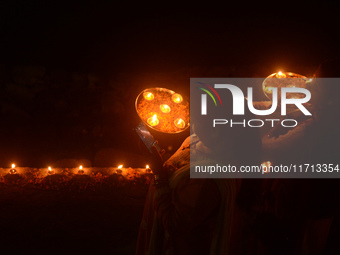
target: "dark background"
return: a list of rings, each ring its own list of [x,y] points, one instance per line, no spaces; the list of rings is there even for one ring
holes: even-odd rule
[[[304,4],[280,3],[276,5],[247,4],[214,6],[173,4],[165,5],[129,4],[108,2],[88,3],[29,1],[3,1],[0,10],[1,47],[0,52],[0,115],[1,119],[0,136],[0,166],[7,167],[12,161],[22,166],[41,167],[52,164],[57,166],[76,165],[82,160],[84,165],[107,166],[118,164],[122,161],[132,166],[144,164],[143,160],[138,158],[135,140],[129,133],[135,122],[134,100],[141,90],[153,86],[167,87],[189,96],[189,77],[264,77],[279,70],[291,71],[310,76],[322,60],[339,56],[337,32],[338,21],[336,4],[319,2]]]
[[[338,4],[318,2],[303,4],[276,2],[269,5],[249,4],[245,2],[221,5],[194,4],[190,5],[163,2],[156,5],[114,2],[75,3],[58,1],[1,1],[0,3],[0,167],[9,167],[14,161],[18,166],[41,167],[75,167],[81,164],[85,166],[144,166],[146,162],[139,152],[138,144],[132,130],[138,119],[134,109],[135,98],[143,89],[156,86],[169,88],[189,97],[189,77],[265,77],[279,70],[296,72],[308,76],[312,75],[319,64],[324,60],[340,56],[338,32]],[[102,177],[98,180],[88,176],[71,176],[66,181],[55,175],[37,180],[28,175],[22,179],[9,176],[0,179],[0,195],[1,213],[0,218],[1,254],[27,253],[44,254],[84,254],[88,252],[104,254],[134,254],[135,247],[147,186],[139,177],[132,181],[125,180],[117,175]],[[89,190],[80,188],[96,180]],[[333,234],[333,244],[337,243],[338,237]],[[306,187],[297,182],[297,187]],[[272,235],[266,233],[265,239]],[[265,100],[264,96],[256,99]]]

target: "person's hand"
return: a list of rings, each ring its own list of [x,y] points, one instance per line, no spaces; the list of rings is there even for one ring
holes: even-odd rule
[[[156,146],[152,146],[151,149],[152,153],[150,158],[149,160],[151,169],[154,174],[159,176],[164,175],[165,171],[163,165],[164,164],[162,156],[160,151],[157,150]]]

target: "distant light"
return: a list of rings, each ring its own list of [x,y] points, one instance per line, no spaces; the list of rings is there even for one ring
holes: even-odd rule
[[[12,169],[14,169],[16,165],[14,164],[11,165]]]
[[[118,168],[118,169],[122,169],[123,167],[123,165],[119,165]]]
[[[79,170],[82,170],[83,168],[83,166],[81,164],[79,167]]]

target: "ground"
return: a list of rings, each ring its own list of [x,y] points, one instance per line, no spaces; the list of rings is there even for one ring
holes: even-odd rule
[[[136,175],[126,178],[117,174],[109,175],[88,175],[60,174],[44,177],[32,174],[24,175],[2,175],[0,185],[0,202],[1,206],[0,217],[1,234],[0,232],[1,254],[126,254],[134,254],[139,225],[141,218],[150,176],[146,174],[142,176]]]

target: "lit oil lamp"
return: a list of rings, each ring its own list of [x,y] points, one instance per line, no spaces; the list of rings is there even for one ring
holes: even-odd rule
[[[310,82],[310,79],[302,75],[290,72],[284,72],[281,71],[277,72],[270,75],[263,81],[262,88],[265,95],[271,100],[272,98],[273,88],[277,88],[278,90],[278,97],[280,100],[281,96],[281,88],[287,87],[306,88],[306,83]],[[304,94],[298,93],[288,93],[286,98],[300,98],[305,96]]]
[[[175,126],[181,129],[185,128],[186,125],[184,120],[180,118],[177,118],[174,122]]]
[[[159,121],[157,117],[157,114],[154,114],[152,117],[148,118],[147,123],[151,126],[157,126],[159,123]]]
[[[266,87],[265,86],[264,91],[266,94],[271,94],[273,90],[273,87]]]
[[[151,170],[149,165],[146,165],[145,170],[146,172],[150,172]]]
[[[267,162],[263,162],[261,165],[264,173],[268,173],[270,168],[272,165],[273,164],[269,161],[265,161]]]
[[[122,174],[123,170],[123,165],[119,165],[116,171],[117,173]]]
[[[189,102],[183,98],[183,96],[179,94],[174,91],[164,88],[150,88],[141,92],[137,97],[135,103],[136,110],[143,124],[144,125],[149,128],[163,133],[170,133],[174,134],[183,132],[189,127],[190,119],[189,106]],[[179,123],[174,121],[180,117],[184,121]]]
[[[17,166],[14,164],[11,165],[10,174],[16,174],[17,173],[15,167]]]
[[[154,99],[154,97],[153,93],[149,92],[145,92],[144,91],[143,96],[146,100],[150,100],[149,101]]]
[[[183,100],[183,98],[180,94],[176,93],[173,95],[172,94],[172,98],[173,102],[177,103],[181,103]]]
[[[48,174],[54,174],[54,172],[50,166],[48,168]]]
[[[169,106],[166,104],[161,104],[160,106],[160,110],[164,113],[169,113],[171,110],[170,106]]]
[[[84,174],[83,166],[81,164],[79,167],[78,174]]]
[[[280,72],[276,73],[276,77],[279,78],[286,78],[286,76],[282,71],[278,71]]]

